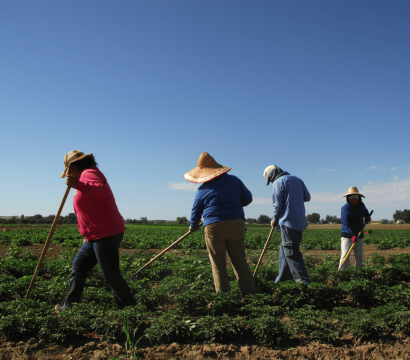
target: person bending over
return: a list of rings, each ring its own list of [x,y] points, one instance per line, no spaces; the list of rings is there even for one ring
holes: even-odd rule
[[[279,274],[275,280],[275,284],[293,278],[296,282],[300,282],[307,286],[310,282],[309,277],[300,248],[303,232],[308,226],[305,214],[305,209],[304,202],[310,201],[311,197],[303,181],[297,177],[291,175],[275,165],[270,165],[265,170],[263,175],[267,181],[267,185],[273,182],[273,215],[271,224],[272,228],[276,226],[282,237],[279,255]]]
[[[70,284],[70,290],[62,305],[56,305],[55,310],[60,311],[69,309],[72,303],[80,303],[88,272],[98,263],[105,282],[111,287],[116,304],[119,309],[129,305],[135,305],[135,301],[128,285],[120,273],[119,264],[119,249],[125,230],[124,221],[118,210],[113,194],[105,176],[98,168],[93,154],[85,154],[77,149],[66,154],[64,158],[65,171],[60,175],[67,178],[66,184],[76,189],[73,198],[74,210],[78,219],[78,230],[85,239],[72,264],[72,274]]]
[[[229,292],[231,288],[226,267],[226,251],[229,254],[240,289],[243,295],[256,293],[256,287],[254,278],[245,256],[245,224],[243,207],[252,202],[252,195],[240,179],[226,173],[232,169],[218,164],[210,154],[203,152],[200,156],[196,167],[183,176],[187,180],[196,183],[202,183],[196,193],[191,213],[190,226],[190,231],[197,231],[202,214],[204,219],[204,228],[206,244],[212,268],[216,292]]]

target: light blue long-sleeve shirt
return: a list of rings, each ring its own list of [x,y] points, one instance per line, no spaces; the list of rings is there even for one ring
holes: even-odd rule
[[[311,198],[310,194],[302,180],[295,176],[289,175],[285,175],[273,182],[273,219],[276,224],[286,226],[292,229],[302,231],[306,229],[308,225],[306,218],[304,202],[308,202]],[[280,229],[278,225],[278,231]]]

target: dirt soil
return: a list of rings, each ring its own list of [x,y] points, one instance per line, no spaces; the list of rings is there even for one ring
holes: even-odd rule
[[[219,344],[165,344],[153,347],[136,349],[137,358],[150,359],[199,359],[204,358],[213,359],[310,359],[325,360],[342,359],[346,360],[353,359],[410,359],[410,338],[392,341],[381,341],[377,343],[358,341],[354,343],[347,340],[336,345],[322,344],[315,342],[305,345],[294,346],[285,350],[273,350],[267,347],[255,346],[242,346],[238,344],[223,345]],[[16,360],[20,359],[29,360],[41,359],[56,360],[64,359],[87,360],[131,359],[132,357],[129,351],[127,352],[122,345],[95,341],[89,338],[62,346],[32,338],[24,342],[15,343],[3,341],[0,345],[0,360]]]

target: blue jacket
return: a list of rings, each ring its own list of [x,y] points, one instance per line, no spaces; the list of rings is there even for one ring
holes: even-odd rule
[[[198,227],[202,214],[204,219],[204,226],[220,221],[231,220],[239,218],[244,218],[243,206],[246,206],[252,202],[252,194],[245,186],[242,181],[233,175],[224,174],[212,180],[201,185],[197,190],[192,209],[190,223],[192,228]]]
[[[289,175],[284,175],[273,182],[273,219],[276,224],[286,226],[294,230],[304,231],[308,225],[306,218],[304,202],[308,202],[311,198],[310,194],[302,180],[295,176]],[[279,225],[277,230],[280,231]]]
[[[366,207],[360,197],[360,200],[357,205],[353,207],[348,201],[341,209],[341,236],[344,237],[350,238],[353,236],[357,236],[359,232],[362,228],[364,224],[363,219],[365,216],[369,216],[369,213]],[[364,236],[362,232],[360,239]]]

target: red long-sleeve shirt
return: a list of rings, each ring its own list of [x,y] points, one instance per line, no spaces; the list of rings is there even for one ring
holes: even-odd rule
[[[95,240],[121,233],[125,231],[124,221],[117,207],[114,196],[108,183],[105,177],[97,167],[93,167],[82,172],[80,176],[73,200],[74,210],[77,215],[79,232],[84,236],[87,241]]]

